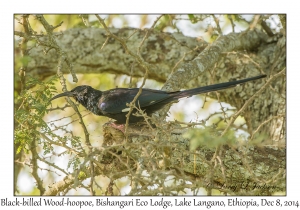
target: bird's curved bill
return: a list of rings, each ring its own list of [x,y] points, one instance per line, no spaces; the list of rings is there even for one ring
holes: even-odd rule
[[[75,95],[71,92],[69,91],[67,92],[65,92],[57,95],[50,99],[50,101],[51,101],[58,98],[66,96],[71,97]]]

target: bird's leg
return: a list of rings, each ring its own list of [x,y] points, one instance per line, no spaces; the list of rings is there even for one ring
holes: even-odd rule
[[[114,121],[109,121],[103,125],[103,137],[104,137],[103,141],[103,145],[105,146],[109,146],[117,144],[121,144],[124,143],[125,136],[124,125],[118,125],[113,122]]]
[[[117,124],[112,121],[110,121],[106,123],[105,122],[104,126],[108,126],[121,131],[124,135],[125,132],[125,125],[123,124]]]
[[[149,135],[149,130],[150,132],[148,125],[144,122],[142,122],[140,123],[129,124],[131,125],[128,127],[128,134],[133,135]],[[103,126],[104,129],[114,130],[118,132],[120,132],[121,135],[125,135],[125,124],[117,124],[113,121],[106,122]],[[152,127],[155,127],[155,125],[152,125]]]

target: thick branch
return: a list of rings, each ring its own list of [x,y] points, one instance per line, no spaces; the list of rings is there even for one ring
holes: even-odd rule
[[[88,28],[84,29],[75,28],[64,31],[61,36],[56,37],[56,42],[69,58],[70,62],[74,64],[73,68],[76,73],[96,73],[109,72],[119,74],[123,74],[142,77],[144,73],[144,69],[136,63],[131,73],[131,67],[134,62],[134,58],[125,52],[124,48],[119,42],[112,38],[108,40],[105,29]],[[155,79],[159,81],[165,81],[169,75],[173,67],[178,61],[178,59],[184,56],[186,52],[189,52],[197,47],[197,51],[186,54],[184,61],[193,60],[197,54],[206,47],[207,44],[204,41],[189,37],[185,37],[181,34],[177,33],[173,34],[164,33],[160,33],[156,31],[152,31],[142,47],[141,54],[144,60],[149,63],[150,67],[149,72],[149,78]],[[28,65],[28,72],[34,76],[40,76],[42,79],[50,75],[54,75],[56,71],[58,56],[54,50],[50,50],[45,56],[42,46],[38,46],[30,51],[31,60]],[[142,40],[146,31],[127,28],[125,29],[109,29],[112,33],[126,41],[129,50],[135,52]],[[66,64],[64,64],[63,72],[68,73]],[[107,41],[106,44],[102,49],[103,44]]]
[[[194,152],[189,149],[190,140],[184,138],[180,135],[169,135],[167,139],[161,138],[156,142],[150,137],[151,131],[144,131],[139,133],[135,131],[140,129],[131,127],[132,131],[128,142],[122,132],[109,127],[105,127],[104,144],[104,148],[96,154],[100,162],[96,161],[96,170],[94,175],[102,175],[110,178],[115,179],[128,175],[131,180],[135,180],[142,185],[150,182],[148,175],[144,180],[137,168],[137,164],[149,173],[154,175],[158,180],[162,180],[171,175],[192,183],[191,189],[202,187],[210,187],[227,193],[241,195],[269,195],[275,192],[281,191],[285,191],[286,149],[282,148],[267,146],[253,146],[246,144],[233,148],[226,145],[222,146],[222,153],[218,157],[219,162],[215,163],[211,163],[211,159],[215,153],[215,149],[203,146],[199,148]],[[56,183],[47,189],[44,195],[54,195],[73,185],[75,179],[73,175],[69,175],[63,180]],[[146,188],[142,188],[137,191],[130,194],[148,195],[157,191]],[[85,176],[78,179],[81,180],[90,177],[88,170],[84,170]],[[174,191],[182,188],[179,186],[173,185]],[[214,167],[214,173],[211,177],[211,172]]]
[[[226,36],[222,36],[216,41],[209,46],[196,57],[193,61],[187,62],[180,66],[172,76],[168,79],[163,88],[165,90],[173,91],[175,87],[177,89],[182,87],[192,79],[198,76],[210,68],[219,61],[219,60],[223,52],[229,52],[239,50],[247,50],[252,49],[260,45],[262,41],[266,41],[267,38],[265,34],[257,30],[256,30],[239,33],[232,33]],[[178,81],[181,83],[178,86]]]

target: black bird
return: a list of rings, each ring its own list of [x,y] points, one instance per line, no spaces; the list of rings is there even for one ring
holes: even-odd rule
[[[74,88],[70,91],[59,94],[53,97],[50,101],[63,96],[73,97],[73,98],[87,109],[97,115],[104,116],[114,119],[116,124],[122,124],[126,123],[126,116],[129,111],[129,107],[125,104],[132,102],[139,90],[139,88],[118,88],[105,91],[99,91],[89,86],[83,85]],[[266,75],[261,75],[259,76],[253,77],[241,80],[233,81],[201,87],[181,91],[169,92],[158,90],[146,89],[142,89],[142,92],[136,102],[136,106],[139,107],[149,115],[162,108],[166,104],[176,101],[181,98],[203,93],[220,90],[236,86],[236,85],[250,81],[260,79],[266,77]],[[129,119],[129,123],[136,123],[144,120],[145,118],[131,115]]]

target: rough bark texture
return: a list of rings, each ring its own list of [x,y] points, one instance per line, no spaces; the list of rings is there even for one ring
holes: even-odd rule
[[[109,39],[106,45],[102,47],[107,38],[105,29],[88,28],[84,29],[75,28],[63,32],[63,34],[56,39],[58,44],[67,55],[70,60],[73,64],[74,71],[77,73],[95,73],[108,72],[118,74],[122,74],[131,75],[131,66],[134,62],[133,57],[125,53],[124,49],[120,43],[112,38]],[[186,61],[191,60],[208,45],[204,41],[189,37],[184,37],[181,33],[174,34],[160,33],[153,31],[142,47],[142,56],[151,66],[149,74],[149,78],[161,81],[165,81],[171,72],[172,68],[185,53],[190,51],[197,47],[199,48],[194,52],[187,54],[185,58]],[[35,75],[39,75],[43,77],[56,74],[57,61],[58,57],[55,50],[50,50],[45,56],[43,52],[43,47],[38,47],[31,50],[30,54],[32,59],[28,66],[28,73]],[[139,45],[146,31],[132,29],[128,28],[122,29],[110,29],[112,33],[121,38],[125,39],[129,49],[136,52]],[[131,76],[144,76],[144,70],[136,62]],[[63,73],[68,73],[66,66]]]
[[[286,152],[285,148],[281,148],[269,146],[260,147],[247,144],[234,148],[227,145],[222,146],[218,158],[219,164],[211,161],[216,149],[201,147],[196,152],[191,152],[189,148],[190,140],[182,138],[182,135],[169,134],[163,131],[170,131],[172,126],[169,124],[162,127],[160,135],[165,137],[153,142],[153,137],[149,136],[152,132],[146,129],[132,128],[129,132],[129,141],[127,141],[123,133],[109,126],[104,126],[104,138],[103,148],[97,152],[98,156],[98,160],[95,168],[97,168],[94,175],[104,175],[108,177],[113,181],[124,176],[129,176],[133,182],[143,183],[146,187],[142,187],[138,189],[131,188],[131,195],[170,195],[170,189],[163,187],[157,190],[146,188],[155,184],[162,185],[161,180],[166,179],[166,176],[173,176],[183,180],[189,181],[193,184],[185,185],[178,185],[172,190],[179,191],[188,188],[193,189],[201,187],[207,188],[217,189],[224,193],[240,195],[270,195],[275,192],[282,192],[286,191]],[[48,188],[44,195],[55,195],[75,182],[74,174],[68,176],[63,180]],[[85,174],[85,178],[90,177],[91,175],[88,168],[82,170]],[[146,179],[143,179],[142,170],[147,170],[149,174]]]

